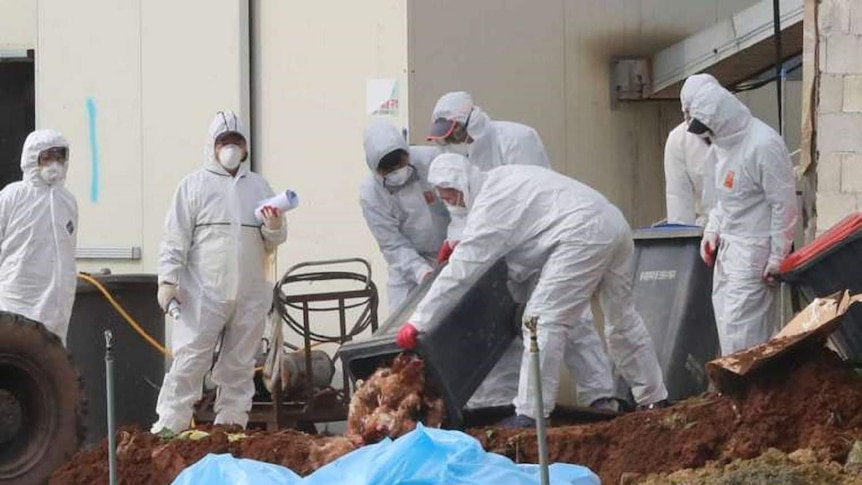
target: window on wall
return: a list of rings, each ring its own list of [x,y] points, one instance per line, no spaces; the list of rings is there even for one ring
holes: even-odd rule
[[[23,143],[28,134],[35,129],[35,87],[34,56],[32,50],[25,53],[5,53],[0,50],[0,187],[5,187],[7,184],[21,179],[20,158]]]

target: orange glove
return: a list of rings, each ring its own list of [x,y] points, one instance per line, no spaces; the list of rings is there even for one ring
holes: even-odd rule
[[[417,339],[418,331],[414,325],[408,322],[402,325],[397,335],[396,340],[398,346],[406,350],[413,349],[417,344]]]

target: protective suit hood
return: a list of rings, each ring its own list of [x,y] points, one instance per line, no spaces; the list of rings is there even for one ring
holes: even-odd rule
[[[377,175],[377,168],[382,158],[392,152],[399,149],[409,153],[409,147],[406,140],[396,127],[389,123],[381,120],[373,120],[366,127],[364,133],[364,148],[366,156],[366,162],[368,167],[371,172]]]
[[[472,98],[470,94],[462,91],[457,92],[450,92],[440,97],[436,104],[432,113],[432,123],[441,118],[461,123],[465,123],[471,111],[475,106]]]
[[[469,135],[475,142],[481,139],[491,131],[491,121],[488,115],[478,106],[476,106],[470,94],[462,91],[458,92],[451,92],[444,95],[439,99],[432,113],[432,123],[440,119],[444,119],[463,124],[467,124],[466,128]]]
[[[40,177],[39,172],[38,159],[41,152],[49,148],[56,147],[65,147],[68,152],[69,144],[62,134],[57,131],[49,129],[37,130],[29,134],[25,141],[23,146],[20,164],[23,175],[23,180],[30,185],[39,186],[47,186],[48,184]],[[62,185],[65,180],[65,175],[53,185]]]
[[[216,139],[223,134],[229,132],[235,132],[243,136],[246,141],[246,157],[242,159],[245,162],[250,155],[248,134],[244,125],[240,118],[233,111],[218,111],[214,117],[209,128],[207,142],[204,149],[204,167],[209,170],[218,174],[231,176],[230,174],[219,162],[216,157],[215,148]],[[249,172],[249,164],[247,163],[241,163],[237,172],[237,176],[243,175]]]
[[[710,129],[714,135],[713,141],[719,146],[730,144],[736,136],[744,132],[751,122],[752,117],[748,108],[731,93],[722,87],[717,85],[704,85],[694,96],[689,111],[691,117],[700,121]]]
[[[704,87],[710,85],[720,85],[720,83],[712,76],[708,74],[696,74],[687,78],[681,89],[680,96],[681,108],[684,113],[689,111],[690,107],[695,95]]]
[[[435,158],[431,165],[429,172],[429,181],[434,187],[451,188],[458,190],[463,193],[465,205],[468,209],[472,207],[482,188],[486,175],[461,155],[452,153],[444,153]]]

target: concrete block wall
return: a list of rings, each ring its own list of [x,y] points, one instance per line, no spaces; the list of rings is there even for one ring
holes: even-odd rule
[[[816,145],[818,155],[817,166],[817,233],[821,234],[850,213],[862,210],[862,0],[821,0],[818,7],[818,69],[819,84],[816,117],[817,134]]]

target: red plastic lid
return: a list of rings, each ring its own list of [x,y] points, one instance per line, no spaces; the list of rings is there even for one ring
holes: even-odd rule
[[[799,250],[789,255],[782,264],[780,269],[781,273],[787,273],[795,270],[805,265],[818,257],[842,241],[862,228],[862,213],[856,213],[847,217],[810,243]]]

